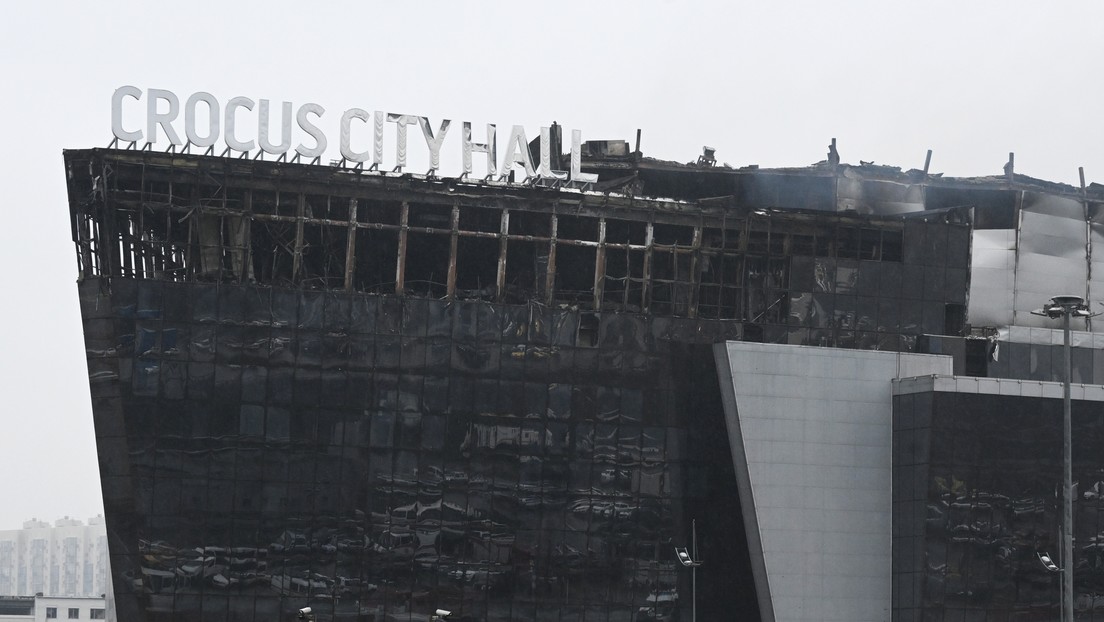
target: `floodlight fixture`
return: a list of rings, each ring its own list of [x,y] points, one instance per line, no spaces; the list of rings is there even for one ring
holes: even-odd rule
[[[1057,565],[1054,562],[1048,553],[1044,552],[1042,553],[1037,553],[1038,558],[1048,572],[1060,572],[1061,568]]]

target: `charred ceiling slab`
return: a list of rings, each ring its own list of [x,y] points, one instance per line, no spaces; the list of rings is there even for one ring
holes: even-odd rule
[[[533,301],[596,311],[624,311],[778,324],[856,324],[855,301],[812,319],[806,300],[795,303],[790,283],[814,279],[794,269],[836,272],[836,261],[914,263],[917,270],[943,250],[923,251],[927,237],[906,235],[907,224],[898,218],[836,210],[835,177],[787,172],[740,177],[738,193],[696,201],[665,199],[399,175],[353,173],[335,168],[168,154],[95,150],[66,153],[71,175],[73,231],[83,275],[206,281],[518,303]],[[907,198],[907,186],[889,186],[871,191],[872,197]],[[969,247],[960,244],[952,255],[953,270],[965,269]],[[871,318],[866,329],[899,332],[898,317],[887,324]],[[928,320],[909,321],[934,333],[942,329],[933,310]],[[944,297],[934,279],[929,292],[932,300]],[[819,258],[819,267],[794,258]]]

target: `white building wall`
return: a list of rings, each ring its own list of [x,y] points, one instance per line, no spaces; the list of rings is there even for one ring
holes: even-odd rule
[[[97,619],[107,620],[104,598],[76,598],[54,597],[38,597],[35,604],[34,622],[65,622],[71,619],[85,621],[92,620],[92,610],[97,609],[103,612],[104,617]],[[46,618],[49,608],[55,608],[57,618],[51,619]],[[69,618],[69,609],[76,609],[77,617]]]
[[[951,357],[737,342],[717,345],[717,360],[726,405],[726,419],[738,482],[762,617],[767,621],[812,621],[884,622],[891,618],[892,380],[898,377],[953,373]]]
[[[0,595],[32,596],[40,592],[48,596],[97,597],[107,592],[109,575],[106,530],[102,517],[91,518],[88,525],[68,517],[58,520],[54,525],[38,520],[25,521],[23,529],[0,531]]]

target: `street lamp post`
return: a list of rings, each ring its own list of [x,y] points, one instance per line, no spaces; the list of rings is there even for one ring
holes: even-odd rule
[[[1061,614],[1063,622],[1073,622],[1073,566],[1072,467],[1071,415],[1071,383],[1070,326],[1071,317],[1086,318],[1096,314],[1091,313],[1083,298],[1075,295],[1061,295],[1051,298],[1043,308],[1030,313],[1054,319],[1061,317],[1063,321],[1064,344],[1063,351],[1064,366],[1063,387],[1063,505],[1061,535],[1061,562],[1062,582]]]
[[[696,519],[692,519],[692,553],[685,547],[675,547],[676,554],[681,564],[692,569],[692,622],[696,622],[696,571],[698,566],[702,565],[702,561],[697,557],[696,534]]]

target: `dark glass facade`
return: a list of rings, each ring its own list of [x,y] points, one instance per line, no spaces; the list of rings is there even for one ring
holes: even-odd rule
[[[629,619],[680,587],[672,550],[693,512],[710,550],[733,560],[726,572],[738,576],[747,562],[741,533],[726,528],[725,516],[740,516],[708,348],[698,322],[607,315],[594,345],[576,345],[579,313],[538,307],[248,288],[210,284],[120,281],[83,283],[89,341],[112,343],[126,373],[124,395],[96,398],[105,495],[115,519],[111,535],[135,540],[117,543],[113,563],[121,617],[180,620],[282,619],[309,602],[318,612],[336,608],[340,619],[393,619],[442,608],[488,620]],[[738,589],[713,600],[712,607],[745,606],[752,595]],[[113,384],[110,370],[93,379]],[[188,309],[180,316],[159,309]]]
[[[930,392],[894,396],[894,442],[893,507],[894,621],[1059,620],[1059,573],[1048,572],[1037,556],[1044,552],[1059,557],[1062,400],[1006,395]],[[1104,620],[1104,444],[1104,402],[1073,401],[1073,477],[1078,493],[1074,503],[1074,556],[1075,620]]]
[[[93,150],[67,153],[74,238],[82,277],[79,285],[118,615],[127,621],[289,620],[308,603],[323,620],[423,620],[438,607],[474,620],[623,621],[688,619],[691,575],[675,561],[674,547],[689,544],[692,519],[707,564],[697,575],[701,619],[759,618],[711,344],[731,339],[907,352],[921,333],[960,333],[968,281],[969,223],[942,215],[929,221],[819,212],[765,211],[634,198],[333,172],[330,168],[154,153]]]

